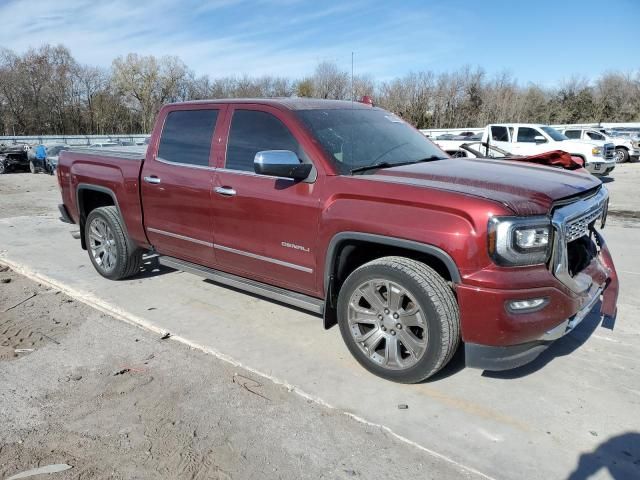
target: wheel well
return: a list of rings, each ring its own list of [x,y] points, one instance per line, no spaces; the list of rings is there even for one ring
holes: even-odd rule
[[[452,274],[445,262],[437,256],[423,251],[391,245],[377,243],[373,241],[353,240],[349,239],[342,242],[336,246],[332,261],[329,265],[329,281],[327,286],[325,310],[325,328],[329,328],[336,324],[336,314],[337,296],[343,283],[352,272],[362,265],[375,259],[388,256],[401,256],[422,262],[430,267],[444,279],[448,282],[453,282]]]
[[[107,206],[114,206],[116,204],[112,196],[106,192],[89,188],[84,188],[78,191],[78,209],[80,216],[80,223],[79,221],[81,244],[83,249],[86,249],[86,240],[84,234],[84,229],[86,220],[91,211],[97,208]]]
[[[628,152],[629,148],[623,145],[618,145],[620,146],[616,146],[615,149],[620,150],[626,150]]]

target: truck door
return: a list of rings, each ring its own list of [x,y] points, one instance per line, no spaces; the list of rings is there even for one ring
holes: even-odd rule
[[[489,128],[489,133],[490,137],[488,141],[492,145],[502,149],[508,152],[514,153],[511,143],[511,137],[510,132],[507,126],[497,125],[491,125]],[[491,155],[491,151],[489,150],[488,154]]]
[[[254,158],[257,152],[267,150],[290,150],[297,154],[300,159],[306,162],[310,161],[302,147],[300,139],[287,127],[285,119],[278,109],[262,105],[241,105],[229,110],[229,124],[225,156],[219,160],[224,164],[217,171],[216,183],[212,200],[216,262],[221,270],[313,295],[317,270],[316,259],[316,246],[320,208],[316,182],[302,182],[289,179],[255,174],[254,169]]]
[[[533,155],[545,152],[550,150],[548,146],[548,140],[544,134],[539,130],[535,128],[518,126],[512,149],[513,153],[521,155]]]
[[[176,257],[211,267],[214,260],[211,199],[214,180],[214,169],[212,165],[216,142],[213,141],[216,125],[220,123],[226,107],[216,108],[188,105],[169,111],[164,120],[161,136],[156,145],[149,145],[150,149],[157,148],[152,155],[148,155],[141,173],[141,191],[146,233],[150,242],[159,253]]]

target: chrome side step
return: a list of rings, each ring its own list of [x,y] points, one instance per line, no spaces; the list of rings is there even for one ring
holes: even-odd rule
[[[324,302],[323,300],[281,288],[206,267],[172,257],[160,255],[157,260],[164,266],[194,274],[211,280],[218,283],[226,285],[259,295],[267,298],[285,303],[314,313],[323,314],[324,310]]]

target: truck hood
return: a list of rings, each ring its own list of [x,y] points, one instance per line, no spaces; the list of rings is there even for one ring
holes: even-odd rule
[[[366,177],[375,180],[443,190],[480,197],[499,202],[511,209],[516,215],[543,215],[548,213],[555,201],[577,195],[600,186],[602,181],[582,170],[571,171],[515,161],[456,158],[376,170]]]

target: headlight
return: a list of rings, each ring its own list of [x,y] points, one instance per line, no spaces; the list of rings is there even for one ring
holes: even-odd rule
[[[593,147],[592,150],[592,154],[595,156],[601,156],[602,152],[602,148],[598,147]]]
[[[488,229],[488,251],[496,264],[504,266],[520,266],[544,263],[548,260],[551,249],[552,234],[550,220],[546,217],[494,217],[489,220]]]

